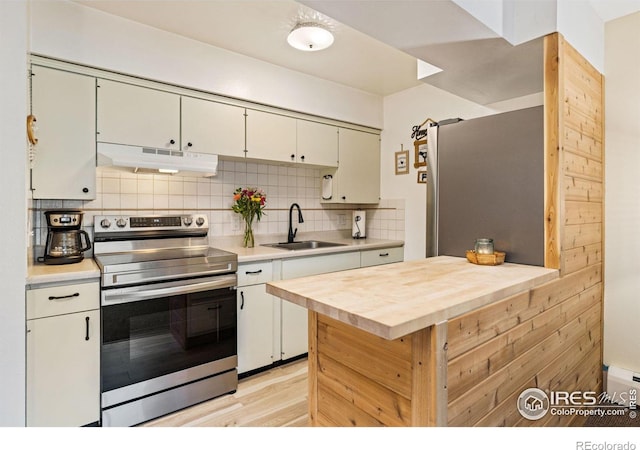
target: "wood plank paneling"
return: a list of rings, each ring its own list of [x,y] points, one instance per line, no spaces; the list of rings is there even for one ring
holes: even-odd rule
[[[586,202],[566,201],[565,221],[565,225],[602,223],[602,211],[603,207],[602,203]]]
[[[544,114],[545,118],[544,131],[544,150],[545,180],[544,208],[545,226],[544,232],[545,244],[545,267],[560,269],[560,232],[563,221],[559,190],[561,174],[560,169],[560,142],[562,117],[559,113],[559,95],[562,88],[563,68],[559,63],[559,55],[560,37],[558,33],[554,33],[545,37],[543,42],[544,62]]]
[[[394,391],[410,399],[412,382],[411,377],[411,339],[402,338],[391,341],[384,339],[329,318],[323,315],[318,315],[318,354],[324,354],[358,372],[367,374],[369,378]]]
[[[590,224],[567,225],[564,230],[565,237],[564,241],[565,249],[570,249],[601,242],[602,238],[602,223],[594,223]]]
[[[602,161],[602,143],[587,135],[571,128],[565,127],[563,130],[563,139],[562,144],[564,149],[573,153],[584,156],[596,161]]]
[[[449,401],[454,400],[469,390],[475,385],[494,373],[505,367],[514,359],[525,353],[533,346],[576,318],[586,310],[594,305],[599,304],[602,293],[599,284],[567,300],[523,323],[503,334],[481,345],[449,362],[448,383]]]
[[[594,266],[588,270],[541,286],[531,291],[511,297],[450,320],[448,324],[448,359],[451,360],[465,352],[482,344],[516,326],[555,306],[568,298],[578,294],[599,282],[601,278],[601,266]]]
[[[371,416],[381,423],[391,426],[410,426],[412,409],[410,400],[371,380],[366,376],[350,369],[327,356],[319,355],[319,383],[327,390],[340,397],[365,413]],[[320,405],[321,410],[326,412]]]
[[[383,426],[383,424],[334,392],[328,389],[320,383],[318,391],[319,424],[326,426],[346,426],[371,427]]]
[[[586,177],[574,176],[564,176],[564,191],[566,200],[593,202],[602,202],[603,198],[603,186],[601,181],[595,181],[584,178]]]
[[[568,151],[564,153],[564,175],[574,176],[598,182],[601,182],[603,173],[602,162],[597,161]],[[566,176],[563,180],[567,180]]]
[[[598,304],[588,310],[579,317],[570,322],[517,358],[513,359],[511,363],[476,385],[473,390],[449,403],[449,426],[467,426],[474,425],[505,399],[513,394],[525,382],[542,367],[551,363],[564,349],[576,345],[580,338],[589,332],[592,327],[600,325],[600,305]]]
[[[597,264],[602,261],[602,250],[601,243],[597,243],[595,244],[587,245],[569,250],[563,251],[563,259],[565,271],[569,273],[577,271],[590,265]]]

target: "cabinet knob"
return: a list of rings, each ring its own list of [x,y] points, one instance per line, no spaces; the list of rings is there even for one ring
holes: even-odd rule
[[[173,139],[172,139],[168,142],[173,145],[174,143],[175,145],[175,140]]]
[[[90,190],[86,187],[85,186],[82,190],[83,193],[88,193],[89,191]]]
[[[342,200],[346,200],[346,196],[342,196],[342,198],[341,196]]]
[[[304,154],[303,156],[302,154],[301,159],[304,163],[305,158]]]
[[[193,144],[190,142],[188,142],[187,145],[188,147],[192,147]]]
[[[295,154],[291,154],[291,159],[294,160],[295,158]]]

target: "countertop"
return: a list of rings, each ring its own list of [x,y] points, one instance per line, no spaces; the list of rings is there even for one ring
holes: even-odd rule
[[[340,246],[305,250],[293,251],[263,246],[258,244],[253,248],[245,248],[241,246],[241,237],[223,238],[212,238],[211,246],[238,254],[239,263],[320,255],[374,249],[403,246],[404,242],[400,240],[367,239],[354,239],[345,237],[340,233],[327,233],[303,234],[295,240],[320,240],[344,244]],[[61,283],[100,278],[100,270],[92,258],[88,257],[79,263],[60,265],[48,265],[41,263],[33,262],[29,265],[25,285],[30,286],[52,283]],[[262,237],[266,243],[282,241],[281,236]]]
[[[85,258],[79,263],[56,265],[50,265],[34,262],[28,266],[27,276],[25,284],[32,287],[43,284],[71,282],[78,281],[78,282],[93,279],[97,281],[100,279],[100,270],[92,258]]]
[[[238,263],[243,263],[276,259],[281,259],[339,253],[353,251],[369,250],[403,246],[404,242],[400,240],[389,240],[368,238],[362,239],[354,239],[338,233],[316,233],[314,234],[300,235],[295,241],[318,240],[344,244],[340,246],[302,250],[287,250],[264,246],[259,244],[286,241],[286,237],[279,239],[277,235],[271,238],[265,237],[252,248],[245,248],[241,246],[241,237],[230,239],[214,239],[211,246],[238,254]]]
[[[464,258],[439,256],[424,259],[267,283],[267,292],[313,311],[323,314],[386,339],[395,339],[553,280],[560,275],[555,269],[507,263],[497,266],[482,266],[471,264]]]

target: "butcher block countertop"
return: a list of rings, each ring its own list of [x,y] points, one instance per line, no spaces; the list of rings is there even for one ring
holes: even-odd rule
[[[560,275],[556,269],[507,263],[496,266],[482,266],[469,263],[465,258],[439,256],[424,259],[267,283],[268,293],[386,339],[395,339],[406,335],[556,279]]]

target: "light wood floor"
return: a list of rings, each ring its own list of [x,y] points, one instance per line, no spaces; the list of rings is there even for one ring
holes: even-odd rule
[[[240,380],[237,391],[233,394],[223,396],[185,409],[146,423],[140,426],[152,427],[281,427],[308,426],[308,409],[307,360],[304,359],[280,366],[259,374]]]

